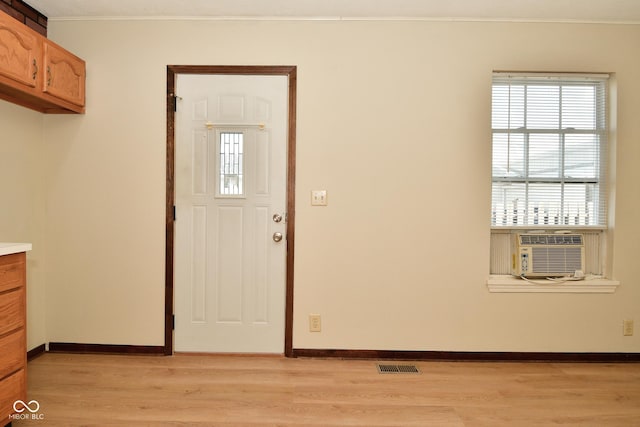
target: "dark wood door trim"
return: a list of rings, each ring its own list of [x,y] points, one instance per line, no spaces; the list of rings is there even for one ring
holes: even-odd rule
[[[175,117],[176,95],[176,75],[181,74],[222,74],[245,75],[283,75],[288,77],[288,130],[287,173],[287,243],[286,266],[285,337],[284,355],[288,357],[293,357],[292,335],[293,331],[293,297],[295,222],[296,122],[297,66],[217,66],[195,65],[167,65],[166,134],[166,218],[165,289],[164,350],[165,355],[173,355],[174,299],[174,243],[175,169]]]

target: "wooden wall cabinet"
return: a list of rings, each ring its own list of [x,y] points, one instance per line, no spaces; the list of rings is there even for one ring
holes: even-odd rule
[[[8,255],[0,256],[0,426],[10,421],[9,416],[14,414],[13,405],[18,399],[27,402],[26,363],[26,253],[22,252]]]
[[[51,95],[79,106],[84,106],[85,100],[85,62],[79,58],[52,42],[45,40],[43,62],[45,69],[45,78],[43,90],[47,93]]]
[[[86,68],[83,60],[14,19],[0,10],[0,98],[45,113],[84,113],[85,101],[85,84]]]

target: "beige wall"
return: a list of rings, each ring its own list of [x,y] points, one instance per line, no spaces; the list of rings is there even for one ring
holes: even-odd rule
[[[314,21],[51,21],[49,36],[87,60],[87,115],[45,117],[42,152],[46,157],[46,340],[110,344],[163,345],[166,64],[298,65],[297,187],[294,328],[294,348],[369,349],[389,350],[639,352],[640,338],[622,336],[622,318],[640,319],[640,292],[636,270],[640,241],[639,215],[640,107],[640,26],[510,23]],[[485,284],[489,269],[490,147],[490,90],[492,70],[616,72],[618,87],[617,182],[613,276],[623,283],[615,294],[489,294]],[[309,206],[310,189],[328,189],[330,206],[323,208]],[[322,333],[307,333],[307,314],[322,314]]]
[[[46,342],[45,311],[45,284],[43,275],[45,254],[44,235],[44,220],[45,216],[43,171],[42,164],[44,149],[42,140],[43,128],[43,119],[41,114],[0,100],[0,242],[23,242],[32,243],[33,249],[27,253],[27,308],[28,350]]]

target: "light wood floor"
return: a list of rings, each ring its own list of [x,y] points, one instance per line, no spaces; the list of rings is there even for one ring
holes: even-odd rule
[[[378,374],[375,361],[326,359],[289,359],[273,356],[202,356],[180,355],[171,357],[61,354],[48,353],[28,363],[28,398],[39,401],[41,420],[14,421],[13,426],[103,426],[107,425],[152,426],[172,425],[243,426],[515,426],[640,426],[640,364],[509,363],[481,362],[409,362],[387,361],[383,363],[412,363],[419,367],[421,374]]]

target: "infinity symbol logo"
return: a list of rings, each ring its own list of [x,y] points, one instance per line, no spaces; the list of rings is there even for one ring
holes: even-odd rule
[[[21,400],[18,400],[14,402],[13,407],[14,411],[18,413],[21,413],[25,411],[25,409],[32,413],[37,413],[40,407],[39,402],[35,400],[32,400],[27,403]],[[34,408],[33,410],[31,406],[33,404]]]

